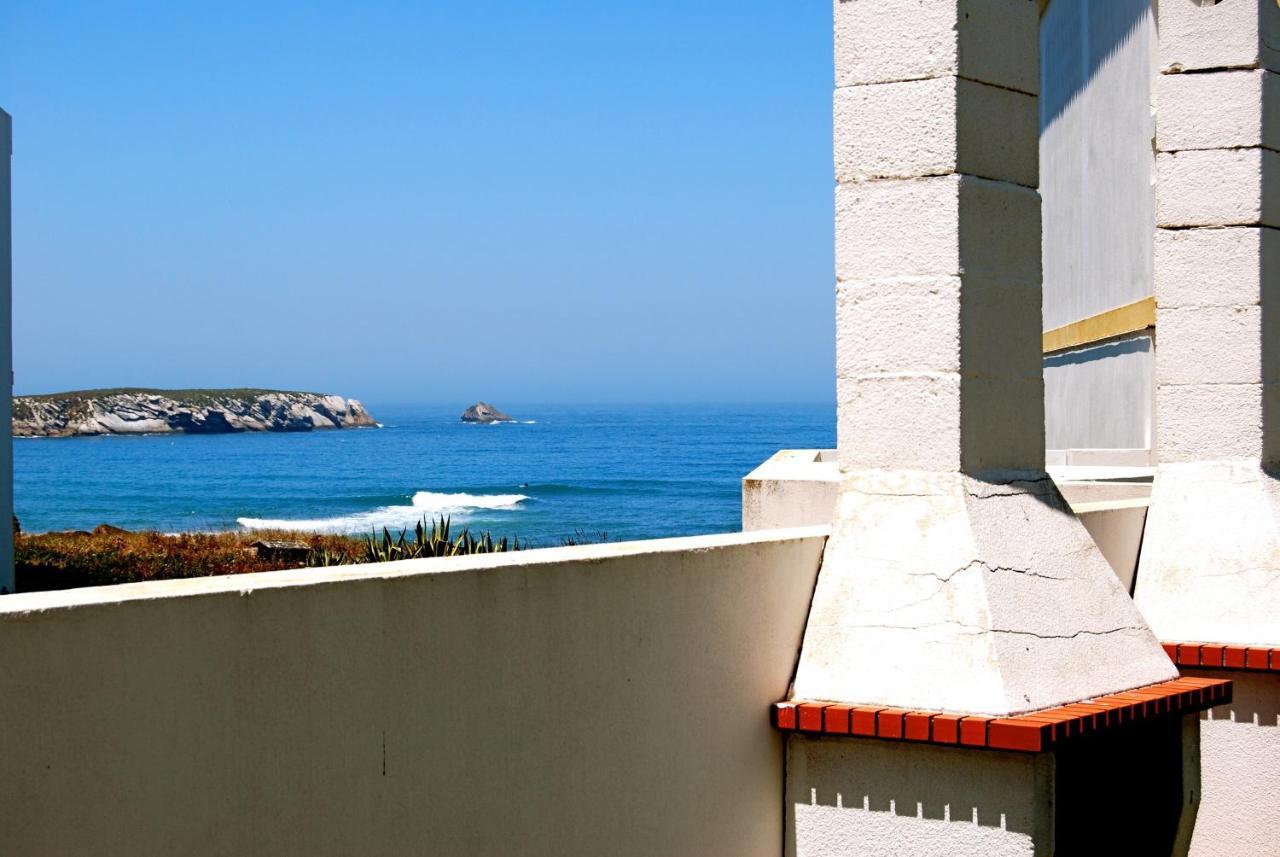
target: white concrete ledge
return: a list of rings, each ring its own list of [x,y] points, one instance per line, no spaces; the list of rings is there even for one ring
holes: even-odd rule
[[[0,731],[0,839],[5,854],[216,855],[485,854],[684,854],[776,857],[783,834],[783,749],[767,718],[770,705],[787,695],[825,539],[825,527],[530,551],[504,555],[116,586],[0,598],[0,720],[15,727]]]
[[[573,563],[597,563],[611,559],[710,551],[737,546],[826,537],[829,526],[810,525],[764,532],[722,534],[516,551],[507,553],[303,569],[146,582],[9,595],[0,599],[0,622],[7,615],[33,613],[91,605],[233,593],[245,595],[264,590],[327,585],[352,581],[383,580],[419,575],[432,575],[512,568],[534,569]]]

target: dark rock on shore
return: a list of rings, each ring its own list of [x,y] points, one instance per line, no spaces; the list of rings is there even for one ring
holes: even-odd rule
[[[459,418],[464,422],[475,423],[513,422],[514,418],[500,411],[494,407],[482,401],[477,403],[466,410]]]

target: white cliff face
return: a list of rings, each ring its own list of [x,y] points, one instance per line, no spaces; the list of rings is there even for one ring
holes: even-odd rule
[[[16,437],[57,437],[117,434],[180,433],[226,433],[250,431],[298,431],[377,426],[360,402],[334,395],[257,390],[220,391],[105,390],[32,397],[14,397],[12,430]]]

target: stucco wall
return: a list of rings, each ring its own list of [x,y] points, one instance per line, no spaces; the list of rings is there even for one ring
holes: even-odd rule
[[[768,707],[788,691],[826,531],[810,529],[526,552],[512,555],[258,575],[7,596],[0,604],[0,849],[9,854],[202,855],[498,854],[777,855],[783,839],[782,740],[769,726]]]
[[[1152,88],[1155,71],[1155,29],[1150,0],[1057,0],[1049,4],[1041,21],[1040,180],[1043,201],[1044,329],[1059,327],[1151,295],[1155,223]],[[1107,344],[1054,355],[1045,360],[1046,442],[1050,450],[1151,447],[1154,363],[1150,336],[1131,336]]]
[[[1280,853],[1280,812],[1275,811],[1280,790],[1280,674],[1187,670],[1188,674],[1230,679],[1234,682],[1233,703],[1209,710],[1201,723],[1202,782],[1203,796],[1192,840],[1191,857],[1252,857]]]
[[[834,517],[840,477],[835,450],[782,450],[774,455],[744,478],[742,484],[742,529],[746,531],[829,524]]]
[[[1154,230],[1152,82],[1155,72],[1154,23],[1149,0],[1054,0],[1041,20],[1040,184],[1043,200],[1044,326],[1051,329],[1152,294],[1152,250]]]
[[[12,398],[12,276],[11,227],[11,173],[12,127],[11,117],[0,109],[0,377],[3,381],[4,394],[0,396],[0,593],[13,591],[13,543],[10,522],[13,512],[12,434],[11,418]]]
[[[1128,854],[1185,855],[1201,794],[1199,721],[1194,714],[1183,718],[1162,718],[1065,745],[1055,752],[1027,754],[857,738],[792,734],[787,744],[787,857],[856,854],[860,857],[955,857],[961,855],[1028,857]]]
[[[1049,450],[1098,449],[1148,449],[1152,442],[1152,415],[1154,399],[1154,366],[1153,337],[1144,333],[1047,356],[1044,361],[1046,408],[1046,443]]]
[[[786,857],[816,857],[820,855],[856,854],[868,857],[951,857],[958,854],[983,854],[992,857],[1036,857],[1047,854],[1053,831],[1052,790],[1054,771],[1052,754],[1031,755],[850,738],[795,736],[788,738],[788,833]]]

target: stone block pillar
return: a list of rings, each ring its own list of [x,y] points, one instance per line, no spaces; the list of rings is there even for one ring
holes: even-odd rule
[[[987,718],[1005,718],[1172,679],[1177,673],[1092,540],[1044,472],[1044,414],[1041,360],[1041,229],[1038,187],[1038,3],[1017,0],[836,0],[835,170],[840,495],[790,698],[930,715],[974,717],[972,729],[985,730]],[[788,752],[789,848],[796,854],[1050,854],[1057,824],[1055,790],[1084,801],[1052,754],[1034,759],[994,751],[898,745],[872,751],[864,739],[793,736]],[[824,783],[860,783],[859,766],[880,776],[875,792],[824,794]],[[1181,771],[1182,731],[1174,728],[1152,752]],[[1119,776],[1128,754],[1116,752],[1085,767],[1102,778]],[[968,793],[977,804],[941,799]]]
[[[10,524],[13,514],[12,421],[12,313],[11,182],[12,121],[8,113],[0,109],[0,377],[4,382],[5,393],[0,398],[0,594],[14,591],[13,530]]]
[[[1202,662],[1246,688],[1235,705],[1216,709],[1203,725],[1204,802],[1193,848],[1195,854],[1266,853],[1280,838],[1280,812],[1273,801],[1242,809],[1243,788],[1260,795],[1275,781],[1280,754],[1280,673],[1268,671],[1268,652],[1280,645],[1280,439],[1280,78],[1280,8],[1274,0],[1229,0],[1212,6],[1166,0],[1159,5],[1160,71],[1157,87],[1157,229],[1154,264],[1157,317],[1157,469],[1135,588],[1136,602],[1154,631],[1167,643],[1210,643],[1209,652],[1235,645],[1238,665],[1263,668],[1252,677],[1230,667],[1231,657]],[[1202,646],[1183,647],[1180,662],[1196,667]]]

